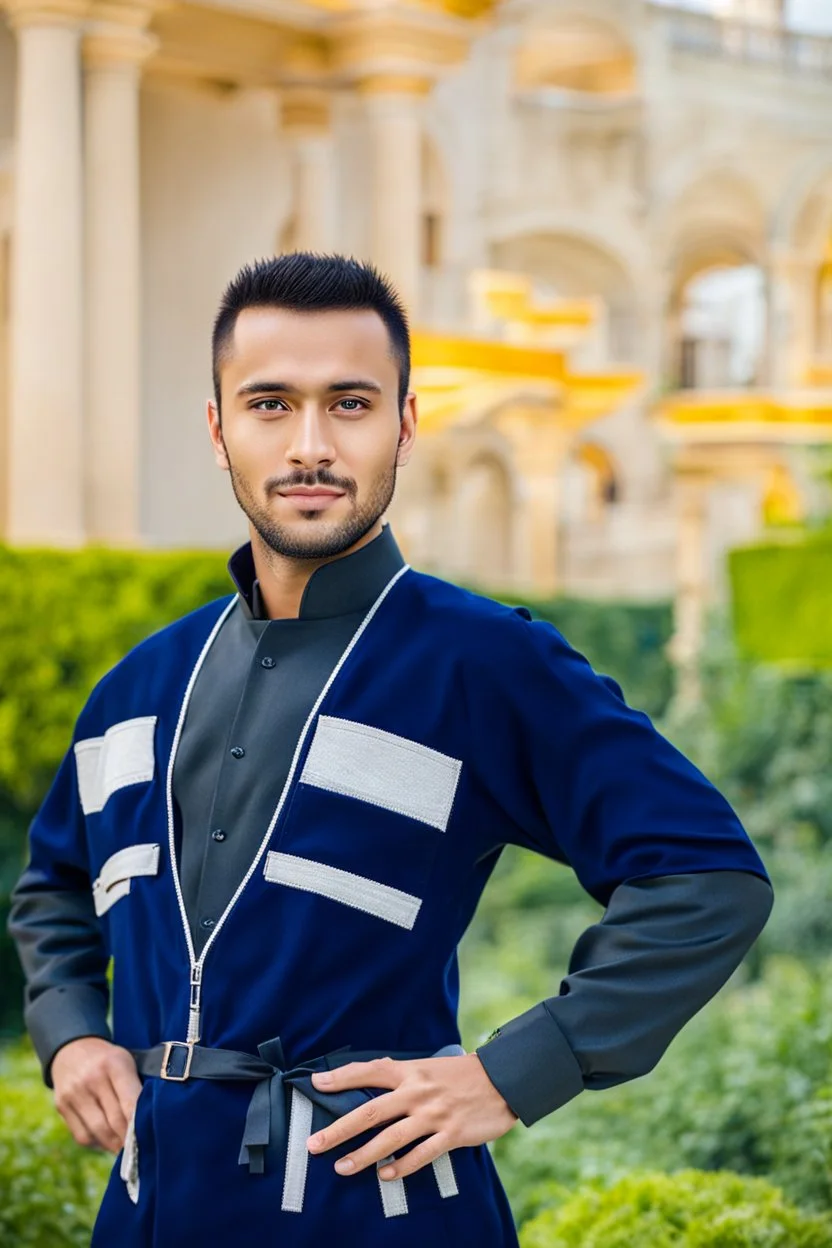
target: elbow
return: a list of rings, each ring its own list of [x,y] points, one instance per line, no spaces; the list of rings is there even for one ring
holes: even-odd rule
[[[745,955],[761,934],[770,916],[774,902],[774,895],[771,883],[762,877],[748,873],[730,873],[737,876],[732,892],[733,899],[730,911],[726,916],[732,928],[732,934],[742,952],[741,957]]]

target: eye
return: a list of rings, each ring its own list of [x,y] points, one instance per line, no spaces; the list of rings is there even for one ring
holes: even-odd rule
[[[286,410],[285,404],[280,400],[276,398],[263,398],[252,404],[252,410],[256,410],[268,412],[273,412]]]
[[[368,405],[365,401],[354,397],[345,397],[338,401],[337,407],[349,413],[355,413],[366,409]]]

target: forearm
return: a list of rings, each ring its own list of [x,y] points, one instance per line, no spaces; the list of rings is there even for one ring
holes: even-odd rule
[[[109,1040],[111,1035],[107,1020],[109,994],[106,975],[108,959],[90,891],[82,889],[59,889],[47,886],[37,873],[30,869],[23,874],[12,895],[9,932],[16,945],[25,976],[25,1021],[43,1069],[45,1081],[51,1086],[50,1068],[55,1052],[70,1041],[85,1036],[96,1036]]]
[[[503,1026],[495,1036],[476,1050],[490,1078],[514,1111],[527,1126],[566,1103],[585,1088],[605,1088],[646,1073],[654,1067],[679,1029],[714,995],[734,971],[764,926],[771,908],[773,891],[765,880],[748,872],[713,871],[624,882],[615,890],[602,920],[584,933],[578,941],[559,995],[545,1000]]]

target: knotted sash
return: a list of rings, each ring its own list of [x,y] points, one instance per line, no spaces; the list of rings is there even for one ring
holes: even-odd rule
[[[287,1069],[282,1043],[277,1036],[257,1046],[259,1057],[244,1052],[196,1045],[156,1046],[148,1050],[131,1050],[141,1075],[183,1081],[189,1047],[191,1051],[187,1078],[255,1083],[248,1109],[238,1163],[247,1166],[251,1175],[262,1175],[267,1170],[284,1173],[282,1209],[302,1212],[308,1159],[307,1138],[388,1089],[366,1087],[336,1091],[321,1090],[312,1083],[313,1073],[334,1069],[345,1064],[390,1057],[398,1061],[465,1054],[464,1048],[454,1043],[434,1051],[394,1052],[387,1050],[355,1051],[348,1045]],[[384,1214],[408,1212],[402,1180],[392,1180],[381,1185]],[[447,1152],[432,1163],[442,1197],[457,1194],[456,1182]]]

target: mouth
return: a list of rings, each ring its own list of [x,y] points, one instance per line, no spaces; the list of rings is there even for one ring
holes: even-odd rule
[[[314,510],[323,509],[332,505],[336,501],[344,496],[344,492],[320,487],[305,488],[301,487],[279,492],[281,497],[291,500],[297,508],[304,510]]]

